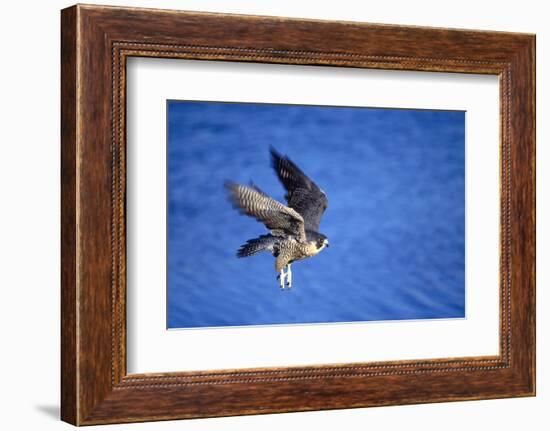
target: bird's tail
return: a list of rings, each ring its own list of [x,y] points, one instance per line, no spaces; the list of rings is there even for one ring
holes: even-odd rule
[[[241,246],[237,252],[237,257],[241,258],[251,256],[260,252],[265,251],[269,251],[273,252],[275,244],[275,237],[269,234],[267,235],[263,235],[257,238],[251,239]]]

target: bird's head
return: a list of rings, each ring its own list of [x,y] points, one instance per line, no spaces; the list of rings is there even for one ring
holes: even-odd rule
[[[328,239],[325,235],[321,234],[320,233],[318,239],[317,237],[316,245],[319,250],[319,251],[326,247],[329,247],[329,243]]]

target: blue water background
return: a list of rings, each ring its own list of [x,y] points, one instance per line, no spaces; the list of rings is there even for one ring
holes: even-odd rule
[[[365,321],[465,317],[465,237],[464,216],[465,112],[443,111],[168,101],[168,328],[178,328],[274,324]],[[241,244],[266,232],[263,225],[238,213],[228,201],[223,184],[228,179],[245,184],[252,180],[275,199],[284,202],[284,191],[270,166],[269,145],[289,157],[326,192],[330,203],[319,228],[330,239],[330,247],[315,257],[293,264],[293,287],[291,291],[280,291],[274,268],[274,259],[268,252],[241,260],[234,255]]]

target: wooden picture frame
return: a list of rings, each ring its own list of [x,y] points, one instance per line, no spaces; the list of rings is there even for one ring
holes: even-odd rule
[[[535,36],[527,34],[414,27],[159,10],[77,5],[63,10],[61,31],[62,211],[62,231],[61,420],[81,425],[406,404],[535,395]],[[495,356],[218,371],[126,374],[125,160],[126,156],[125,119],[126,59],[132,56],[311,65],[401,70],[455,72],[499,75],[500,81],[500,184],[500,354]]]

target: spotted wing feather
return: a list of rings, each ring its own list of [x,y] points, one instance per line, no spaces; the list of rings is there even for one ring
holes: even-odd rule
[[[286,206],[275,200],[260,190],[255,185],[251,187],[227,181],[226,186],[229,192],[230,198],[236,208],[237,208],[244,214],[253,217],[264,224],[276,236],[291,235],[301,242],[305,242],[304,218],[293,209]]]

